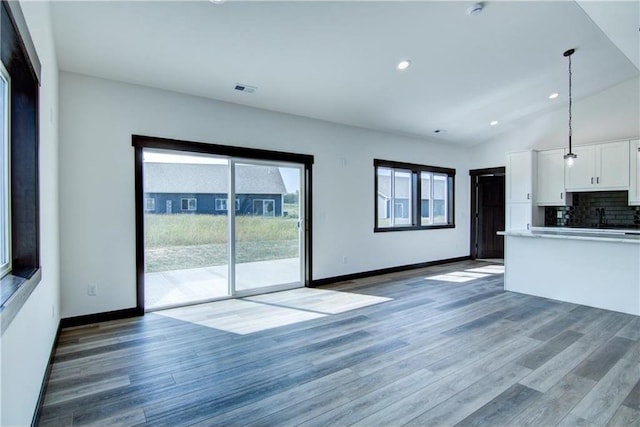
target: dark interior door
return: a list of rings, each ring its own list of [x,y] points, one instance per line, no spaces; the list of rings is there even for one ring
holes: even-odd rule
[[[503,174],[498,176],[477,176],[477,258],[504,258],[504,237],[496,234],[499,231],[504,230],[505,226],[505,178]]]

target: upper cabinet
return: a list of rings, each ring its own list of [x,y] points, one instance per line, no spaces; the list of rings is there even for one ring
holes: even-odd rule
[[[633,205],[640,206],[640,140],[634,140],[630,142],[630,176],[629,199],[629,205]]]
[[[567,200],[567,193],[565,189],[565,162],[563,157],[565,152],[564,148],[551,150],[538,151],[537,156],[537,180],[536,203],[539,206],[565,206],[571,204],[571,200]]]
[[[565,183],[567,191],[589,191],[612,190],[629,190],[629,141],[574,147],[577,158],[573,166],[565,168]]]

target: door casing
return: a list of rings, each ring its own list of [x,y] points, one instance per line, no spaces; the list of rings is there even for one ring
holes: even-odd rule
[[[304,198],[300,203],[306,219],[301,225],[301,231],[304,235],[303,244],[304,250],[300,252],[304,271],[302,276],[304,286],[311,286],[312,278],[312,189],[312,166],[314,162],[313,155],[231,146],[209,143],[187,141],[138,135],[132,135],[132,145],[134,149],[135,208],[136,236],[136,304],[135,311],[141,315],[145,313],[144,300],[144,204],[143,167],[144,159],[143,152],[144,148],[207,154],[256,161],[262,160],[285,163],[300,164],[303,168],[303,178]],[[235,195],[230,194],[229,199],[234,200]]]

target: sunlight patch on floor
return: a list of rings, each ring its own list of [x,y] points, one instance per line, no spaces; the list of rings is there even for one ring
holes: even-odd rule
[[[327,316],[323,314],[299,310],[237,299],[221,301],[166,310],[156,311],[156,314],[224,331],[243,335]]]
[[[425,280],[433,280],[458,283],[465,283],[470,281],[487,277],[496,274],[500,274],[504,273],[504,266],[487,266],[485,267],[475,268],[462,271],[457,271],[439,275],[426,277]]]
[[[390,298],[320,289],[300,288],[292,290],[277,292],[240,299],[232,299],[171,309],[156,311],[156,314],[224,331],[243,335],[323,317],[393,300]]]
[[[476,277],[466,276],[448,273],[446,274],[428,277],[425,278],[425,280],[443,281],[448,282],[463,283],[478,279]]]
[[[492,274],[503,274],[504,272],[504,265],[487,265],[487,266],[469,269],[468,269],[464,271],[470,272],[474,272]]]
[[[280,306],[329,314],[336,314],[392,300],[391,298],[321,289],[305,288],[260,295],[246,298],[246,300],[258,302],[263,302]]]

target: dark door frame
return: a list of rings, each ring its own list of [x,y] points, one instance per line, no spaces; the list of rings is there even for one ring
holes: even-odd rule
[[[307,287],[311,286],[312,277],[312,166],[314,162],[314,155],[301,154],[206,143],[136,135],[132,135],[132,144],[134,148],[135,180],[136,258],[137,300],[136,311],[138,315],[144,315],[144,240],[143,153],[144,148],[159,149],[226,156],[254,160],[267,160],[303,164],[305,177],[305,200],[300,202],[304,203],[306,220],[304,221],[305,245],[304,251],[305,263],[304,286]]]
[[[470,255],[471,259],[476,259],[478,250],[477,245],[477,228],[476,221],[478,213],[477,187],[478,185],[477,181],[480,176],[506,176],[506,167],[502,166],[498,167],[479,169],[474,169],[469,171],[471,185],[470,222]]]

